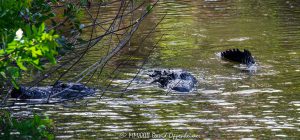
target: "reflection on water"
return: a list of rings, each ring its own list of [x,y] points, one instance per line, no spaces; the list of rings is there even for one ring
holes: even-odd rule
[[[231,0],[203,0],[199,1],[186,0],[182,1],[161,1],[158,6],[143,24],[141,28],[132,41],[131,46],[142,48],[133,55],[139,61],[163,33],[165,35],[147,64],[146,68],[181,68],[193,72],[199,82],[196,92],[185,94],[170,93],[166,95],[165,91],[160,89],[156,86],[151,86],[143,80],[135,80],[128,89],[135,89],[126,92],[122,99],[119,94],[114,92],[108,93],[100,99],[100,93],[95,97],[90,97],[85,100],[56,105],[41,105],[31,106],[29,110],[44,111],[55,121],[57,129],[57,138],[79,138],[83,139],[98,138],[118,138],[121,132],[150,132],[161,133],[170,132],[183,135],[187,132],[199,135],[204,138],[224,139],[252,138],[263,139],[300,138],[300,98],[299,94],[300,88],[300,10],[299,2],[283,0],[254,0],[250,1],[246,0],[235,1]],[[216,53],[227,49],[236,47],[250,49],[260,67],[256,73],[250,74],[234,67],[235,64],[225,62],[216,57]],[[136,74],[131,70],[137,63],[132,62],[121,68],[124,69],[123,75],[113,80],[112,87],[122,87]],[[156,33],[150,37],[143,46],[135,46],[140,39],[155,20],[159,19],[167,11],[166,19],[159,25]],[[132,55],[132,50],[124,50],[123,55]],[[113,61],[112,65],[124,59],[120,58]],[[85,59],[95,59],[92,54]],[[26,108],[13,108],[22,111]],[[24,114],[29,112],[18,112]]]

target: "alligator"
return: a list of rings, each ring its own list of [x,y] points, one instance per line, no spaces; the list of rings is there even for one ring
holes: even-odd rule
[[[11,98],[30,99],[43,99],[51,97],[52,98],[70,99],[79,98],[87,96],[92,95],[96,92],[96,90],[88,87],[80,83],[68,83],[58,82],[52,86],[36,87],[30,87],[22,86],[18,89],[14,89],[11,94]],[[190,73],[186,71],[182,70],[175,70],[159,69],[154,70],[149,70],[148,76],[152,78],[152,83],[158,83],[160,87],[170,89],[174,91],[181,92],[189,92],[193,90],[197,81],[195,77]],[[247,65],[247,67],[250,67],[256,63],[249,50],[248,52],[245,48],[243,52],[238,49],[230,49],[220,53],[222,58],[232,61]]]
[[[20,86],[18,90],[16,88],[12,90],[11,95],[12,98],[27,99],[41,99],[54,98],[67,99],[71,99],[80,98],[92,95],[97,91],[93,88],[90,88],[80,83],[65,83],[58,81],[60,82],[58,82],[52,86],[36,86],[32,87]]]
[[[197,82],[196,78],[191,74],[186,71],[180,70],[170,70],[163,69],[159,70],[150,70],[148,74],[153,80],[151,83],[158,83],[160,87],[165,88],[166,88],[179,92],[188,92],[192,91],[195,86],[195,85]]]
[[[179,92],[188,92],[192,91],[195,86],[197,82],[196,78],[191,74],[185,71],[181,70],[173,70],[160,69],[156,70],[150,70],[150,72],[148,75],[154,80],[150,83],[158,83],[160,87],[165,88],[166,88]],[[221,57],[224,59],[246,65],[247,66],[246,70],[250,70],[250,72],[255,71],[256,69],[255,65],[256,63],[253,57],[250,52],[246,49],[245,48],[243,52],[238,49],[230,49],[220,53]]]
[[[243,52],[238,49],[231,49],[221,52],[221,57],[227,60],[234,61],[232,62],[236,62],[247,65],[247,67],[250,67],[256,63],[250,52],[246,49],[245,48]]]

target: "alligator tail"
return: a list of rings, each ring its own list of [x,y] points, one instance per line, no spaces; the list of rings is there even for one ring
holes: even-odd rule
[[[237,62],[244,64],[249,65],[255,64],[255,61],[250,52],[251,51],[249,51],[245,49],[244,50],[243,52],[238,49],[231,49],[227,50],[223,52],[221,52],[221,57],[232,61]]]

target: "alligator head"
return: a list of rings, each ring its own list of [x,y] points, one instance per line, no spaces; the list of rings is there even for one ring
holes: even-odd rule
[[[197,83],[197,81],[195,77],[189,73],[185,71],[181,70],[167,70],[163,69],[161,70],[155,70],[151,71],[148,75],[153,79],[152,83],[158,83],[160,87],[164,88],[168,88],[179,92],[188,92],[193,90],[195,83]]]

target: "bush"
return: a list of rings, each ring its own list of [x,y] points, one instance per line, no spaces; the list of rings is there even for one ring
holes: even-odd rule
[[[83,14],[81,6],[87,5],[88,0],[79,0],[77,4],[72,1],[65,1],[51,0],[0,0],[0,80],[0,85],[5,85],[9,83],[18,89],[18,80],[21,76],[21,71],[26,71],[30,67],[42,69],[42,65],[39,60],[47,58],[52,63],[56,63],[55,58],[59,51],[64,49],[68,50],[72,45],[65,42],[65,38],[56,34],[56,32],[60,32],[56,27],[63,24],[58,24],[54,19],[70,22],[72,31],[81,32],[84,25],[79,22]],[[53,10],[58,4],[62,8],[63,12],[62,16],[57,16]],[[46,21],[51,24],[53,29],[49,31],[45,25]],[[64,48],[60,47],[64,45]]]
[[[44,58],[48,58],[49,62],[55,63],[55,55],[57,55],[57,49],[59,45],[56,40],[60,37],[52,30],[48,32],[45,30],[45,26],[44,21],[56,15],[50,12],[51,6],[43,0],[26,0],[22,1],[18,0],[0,0],[0,44],[0,76],[1,82],[6,82],[8,81],[18,88],[17,80],[20,76],[21,70],[26,71],[28,67],[32,66],[39,69],[42,69],[42,65],[40,63],[40,59]],[[55,0],[52,2],[56,2]]]
[[[0,139],[54,139],[54,135],[50,132],[54,126],[53,125],[53,121],[47,117],[43,119],[39,116],[34,114],[33,118],[20,120],[13,118],[9,112],[4,111],[0,116]]]

